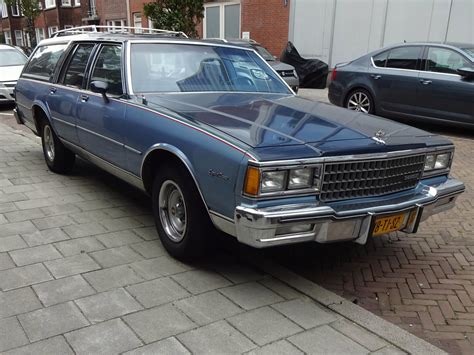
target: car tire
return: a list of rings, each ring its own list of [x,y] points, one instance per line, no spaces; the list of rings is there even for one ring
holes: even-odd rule
[[[375,113],[374,105],[374,101],[371,94],[367,90],[359,88],[350,92],[347,96],[345,103],[345,107],[350,110],[371,114]]]
[[[56,173],[63,174],[70,172],[74,166],[75,160],[75,154],[65,147],[56,135],[49,122],[42,123],[41,132],[42,146],[45,160],[47,165],[50,170]]]
[[[153,212],[157,231],[161,241],[168,253],[177,259],[185,261],[190,261],[198,259],[205,255],[210,250],[210,241],[215,231],[199,192],[193,182],[192,178],[186,169],[177,165],[168,165],[161,168],[157,172],[154,179],[152,192]]]

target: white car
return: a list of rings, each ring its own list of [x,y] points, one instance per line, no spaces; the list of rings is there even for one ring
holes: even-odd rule
[[[8,45],[0,44],[0,103],[8,103],[14,101],[13,91],[22,71],[23,67],[27,60],[27,57],[19,50],[12,46]]]

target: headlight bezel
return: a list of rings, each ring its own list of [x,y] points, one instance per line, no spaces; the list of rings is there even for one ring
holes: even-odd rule
[[[290,166],[272,167],[259,167],[249,166],[247,169],[247,175],[249,172],[249,168],[258,170],[259,174],[258,189],[256,194],[248,192],[247,177],[245,180],[243,194],[248,197],[255,198],[275,197],[279,196],[296,195],[312,193],[318,193],[320,189],[322,169],[323,164],[310,164]],[[277,190],[267,191],[263,188],[264,179],[266,173],[284,173],[285,177],[283,185],[283,188]],[[292,171],[300,171],[302,170],[306,170],[310,171],[309,176],[310,186],[295,187],[291,188],[289,187],[290,181],[290,175]]]
[[[452,147],[451,149],[441,150],[428,151],[425,156],[425,163],[423,169],[423,173],[422,177],[424,178],[443,175],[448,174],[450,171],[454,156],[454,150]],[[447,160],[445,164],[437,167],[439,157],[446,156],[444,155],[449,155]],[[427,165],[428,161],[431,163]],[[433,157],[433,159],[430,158]]]

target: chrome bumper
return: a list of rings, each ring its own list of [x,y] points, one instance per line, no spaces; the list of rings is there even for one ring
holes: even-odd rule
[[[14,101],[13,92],[13,88],[8,88],[2,85],[0,87],[0,102],[6,103],[7,102],[9,103]]]
[[[349,201],[331,204],[318,203],[301,205],[288,205],[258,209],[242,206],[237,207],[234,216],[237,240],[245,244],[259,248],[270,246],[312,241],[323,243],[352,240],[360,244],[365,244],[374,227],[375,217],[406,212],[404,219],[402,231],[409,233],[416,233],[419,223],[430,216],[452,208],[458,195],[465,190],[464,184],[458,180],[450,178],[443,183],[431,186],[422,185],[414,192],[410,192],[402,196],[381,198],[374,202],[360,203]],[[308,230],[299,232],[295,230],[306,225]]]

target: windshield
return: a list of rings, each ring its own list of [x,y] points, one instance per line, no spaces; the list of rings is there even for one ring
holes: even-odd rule
[[[254,49],[258,50],[257,51],[265,60],[270,61],[274,61],[275,59],[273,55],[265,48],[261,46],[257,45],[253,47],[255,48]]]
[[[17,50],[12,48],[8,48],[6,49],[0,49],[0,67],[7,66],[17,66],[26,64],[27,58]]]
[[[474,58],[474,48],[463,48],[464,51],[472,58]]]
[[[241,49],[225,47],[182,44],[154,43],[131,44],[131,72],[133,91],[137,93],[172,92],[201,92],[215,91],[244,92],[262,92],[291,94],[289,90],[282,80],[275,74],[261,58],[252,51]]]

